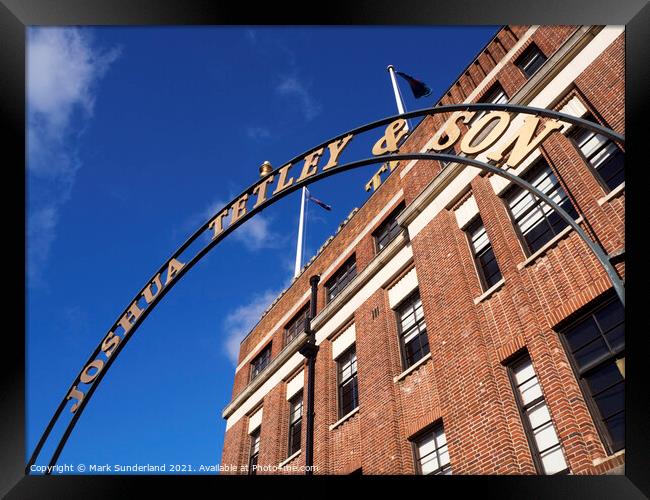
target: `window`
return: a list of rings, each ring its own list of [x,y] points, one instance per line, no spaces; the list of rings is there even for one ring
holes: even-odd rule
[[[498,82],[477,102],[484,103],[503,104],[508,102],[508,97],[501,85]],[[472,146],[481,143],[493,129],[500,120],[492,120],[489,124],[482,129],[472,141]],[[472,118],[471,123],[474,124],[490,111],[480,111]]]
[[[478,102],[485,103],[489,103],[500,104],[508,102],[508,97],[501,85],[497,82]]]
[[[585,158],[587,162],[594,170],[597,178],[609,192],[624,181],[624,152],[620,149],[616,143],[599,134],[585,129],[576,127],[576,130],[569,135]],[[583,118],[595,122],[593,115],[589,114]]]
[[[560,331],[578,379],[597,427],[610,451],[615,452],[625,447],[624,425],[625,421],[624,392],[625,380],[625,357],[624,310],[620,302],[615,297],[607,302],[596,306],[585,316]]]
[[[397,220],[398,215],[404,210],[405,206],[402,202],[382,223],[373,234],[377,252],[381,251],[384,248],[402,231],[402,227],[398,225]]]
[[[338,385],[338,410],[339,418],[341,418],[349,413],[353,410],[358,407],[358,393],[357,372],[356,351],[355,346],[352,346],[337,359]]]
[[[549,206],[529,192],[518,186],[514,186],[506,193],[505,198],[510,210],[512,217],[520,232],[527,255],[534,253],[566,227],[568,223],[563,219]],[[541,158],[522,178],[544,193],[553,201],[567,212],[573,218],[577,218],[577,212],[545,160]]]
[[[271,343],[269,343],[261,352],[251,363],[251,372],[250,381],[253,381],[268,365],[270,361],[271,355]]]
[[[256,467],[258,463],[258,459],[260,443],[260,435],[261,427],[259,427],[250,435],[251,439],[251,444],[249,457],[248,472],[249,475],[256,475]]]
[[[444,430],[442,425],[438,425],[416,437],[413,442],[417,468],[420,474],[429,475],[450,475],[452,474],[446,438]]]
[[[537,472],[549,475],[569,472],[562,448],[552,421],[551,416],[530,358],[527,353],[510,364],[508,369],[517,404],[536,468]]]
[[[309,303],[298,312],[285,327],[284,336],[284,344],[285,346],[292,342],[299,334],[305,331],[305,327],[307,316],[309,312]]]
[[[465,230],[475,262],[483,290],[487,290],[498,282],[502,276],[497,262],[489,239],[479,215]]]
[[[545,55],[541,51],[534,43],[531,43],[524,51],[515,62],[515,64],[524,74],[528,78],[532,76],[544,63],[547,59]]]
[[[404,368],[407,369],[429,353],[429,345],[422,305],[419,290],[408,298],[397,308],[398,326]]]
[[[325,284],[327,300],[328,302],[335,298],[356,275],[356,263],[355,254],[349,259],[347,260]]]
[[[289,418],[289,433],[288,456],[292,455],[301,449],[301,435],[302,423],[303,401],[303,397],[302,392],[292,398],[289,402],[290,409]]]

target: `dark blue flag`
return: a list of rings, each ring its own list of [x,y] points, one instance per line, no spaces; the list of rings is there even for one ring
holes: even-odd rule
[[[419,98],[430,95],[432,91],[426,84],[409,75],[402,72],[395,72],[407,81],[412,91],[415,98]]]
[[[315,203],[324,209],[328,211],[332,211],[332,207],[321,201],[315,198],[308,192],[307,196],[309,200],[313,201]]]

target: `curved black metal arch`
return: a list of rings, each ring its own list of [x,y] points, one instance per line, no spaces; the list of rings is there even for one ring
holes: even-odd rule
[[[604,268],[619,298],[624,306],[624,285],[605,253],[566,212],[543,193],[517,176],[492,165],[470,158],[438,153],[404,153],[363,159],[340,165],[314,175],[287,188],[256,206],[216,236],[179,270],[172,281],[157,293],[110,355],[97,375],[67,426],[48,465],[55,465],[69,437],[85,407],[104,376],[127,342],[158,303],[177,282],[188,271],[220,241],[259,212],[302,187],[339,173],[373,164],[402,160],[433,160],[454,162],[465,166],[472,166],[505,178],[532,193],[550,206],[576,231]],[[396,120],[456,111],[497,110],[530,114],[552,118],[591,130],[623,144],[624,136],[592,122],[547,109],[505,104],[472,104],[452,105],[427,108],[385,118],[359,127],[330,139],[285,163],[292,165],[303,159],[309,153],[349,135],[355,135],[391,123]],[[26,466],[26,474],[30,474],[30,468],[35,462],[42,448],[68,401],[68,396],[79,381],[86,366],[96,359],[102,349],[101,340],[72,383],[47,426]],[[163,273],[170,261],[177,258],[208,229],[213,216],[191,235],[153,275],[140,290],[149,285],[159,273]],[[253,188],[266,179],[279,173],[281,167],[273,170],[237,196],[225,208],[229,207],[242,196],[251,192]],[[110,329],[116,329],[119,321],[128,310],[128,305]],[[139,300],[140,291],[129,304]]]

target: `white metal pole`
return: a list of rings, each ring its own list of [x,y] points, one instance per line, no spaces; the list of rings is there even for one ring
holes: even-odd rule
[[[386,68],[389,72],[394,92],[396,102],[399,115],[400,114],[406,113],[397,82],[395,72],[393,65],[390,65]],[[407,119],[406,129],[409,130],[409,122]]]
[[[303,187],[302,190],[301,203],[299,225],[297,243],[296,258],[295,263],[294,278],[299,275],[302,267],[303,236],[304,216],[304,212],[306,197],[306,187]]]

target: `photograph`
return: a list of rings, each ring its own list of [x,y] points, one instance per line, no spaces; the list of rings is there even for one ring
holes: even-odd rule
[[[119,477],[132,484],[162,476],[202,480],[265,482],[264,476],[375,476],[451,491],[480,476],[481,488],[513,488],[508,499],[534,492],[542,499],[559,487],[564,499],[599,489],[603,498],[646,498],[647,419],[637,340],[626,334],[626,292],[638,323],[644,293],[639,271],[639,177],[629,180],[640,134],[626,134],[640,109],[629,80],[644,48],[626,23],[526,22],[475,22],[388,22],[381,8],[369,22],[246,22],[244,16],[219,22],[170,11],[146,23],[141,11],[124,20],[82,9],[67,21],[43,7],[41,22],[29,22],[20,7],[2,7],[21,21],[2,30],[22,43],[14,54],[4,48],[6,74],[17,73],[15,85],[5,87],[6,116],[14,120],[12,137],[25,168],[16,185],[22,235],[24,332],[15,336],[13,390],[6,389],[7,403],[18,394],[16,414],[6,413],[3,436],[21,443],[11,465],[23,475],[1,485],[8,498],[62,497],[79,486],[84,496]],[[626,340],[630,357],[631,389],[626,386]],[[626,225],[627,190],[636,204]]]

